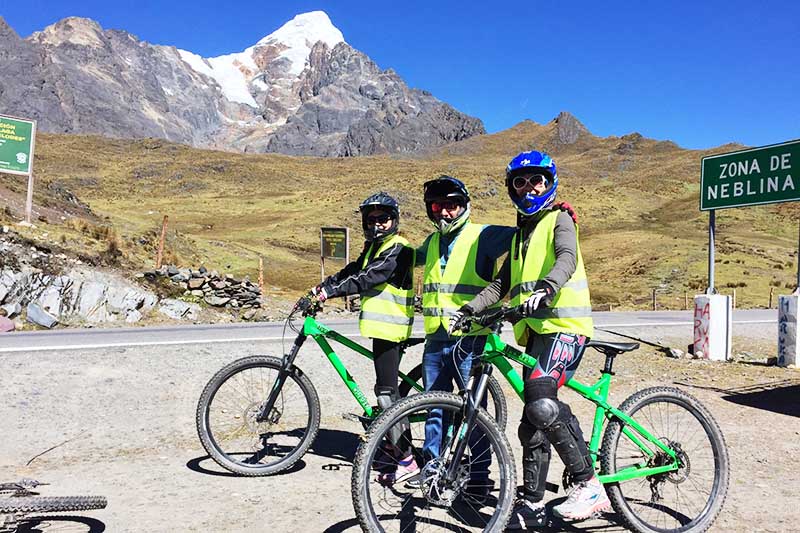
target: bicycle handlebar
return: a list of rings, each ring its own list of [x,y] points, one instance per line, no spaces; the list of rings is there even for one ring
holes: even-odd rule
[[[463,333],[469,333],[472,327],[473,323],[485,328],[495,330],[503,321],[516,322],[526,317],[522,310],[522,306],[509,307],[505,306],[499,308],[487,310],[475,315],[464,317],[462,324],[456,327]]]
[[[305,295],[304,294],[296,303],[289,316],[290,318],[296,311],[301,311],[303,318],[308,316],[315,317],[322,309],[321,302],[315,298]]]

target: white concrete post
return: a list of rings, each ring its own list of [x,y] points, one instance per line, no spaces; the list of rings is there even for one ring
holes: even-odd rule
[[[732,331],[732,302],[729,296],[715,294],[717,295],[696,295],[694,299],[695,304],[694,315],[694,353],[696,357],[717,361],[725,361],[730,359]]]
[[[777,361],[778,365],[784,367],[797,365],[798,361],[798,300],[800,297],[794,295],[788,296],[779,296],[778,311],[778,356]]]

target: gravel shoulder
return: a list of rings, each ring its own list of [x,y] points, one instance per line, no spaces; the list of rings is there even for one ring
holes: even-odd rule
[[[44,490],[46,495],[97,494],[108,496],[108,509],[89,513],[115,532],[140,531],[358,531],[349,493],[351,462],[361,430],[359,425],[340,416],[358,407],[314,344],[306,344],[296,364],[308,373],[318,390],[322,407],[322,429],[310,452],[289,472],[269,478],[241,478],[223,471],[206,456],[195,433],[194,414],[199,393],[214,372],[233,359],[259,353],[280,354],[280,343],[244,343],[168,346],[3,354],[0,358],[0,418],[4,432],[0,444],[0,471],[3,482],[29,476],[52,484]],[[617,359],[612,403],[618,404],[637,389],[659,385],[676,385],[706,403],[722,428],[729,447],[732,475],[727,502],[712,531],[785,531],[795,529],[796,508],[800,507],[800,477],[792,459],[800,455],[800,371],[763,365],[775,352],[775,332],[770,328],[753,326],[738,328],[733,347],[738,362],[719,363],[668,358],[648,346]],[[692,335],[678,327],[625,332],[685,347]],[[372,389],[372,368],[369,360],[341,354],[366,393]],[[587,354],[578,373],[581,380],[590,382],[597,376],[603,360],[594,352]],[[589,404],[568,392],[565,396],[586,428],[590,422]],[[575,525],[574,531],[622,531],[618,526],[603,519]],[[410,367],[421,359],[421,347],[410,349],[403,364]],[[522,406],[508,394],[511,421],[518,420]],[[517,458],[521,457],[513,422],[507,430]],[[560,480],[561,466],[555,457],[550,477],[554,483]],[[605,333],[601,338],[621,340]]]

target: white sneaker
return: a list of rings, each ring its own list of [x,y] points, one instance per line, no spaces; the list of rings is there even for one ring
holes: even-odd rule
[[[573,486],[565,502],[553,508],[553,512],[555,515],[568,520],[583,520],[588,518],[595,514],[608,510],[612,506],[608,498],[602,485],[596,476],[591,479],[577,484]]]
[[[547,516],[545,506],[543,502],[534,502],[524,499],[520,499],[516,503],[512,512],[511,518],[507,526],[507,530],[524,530],[530,528],[545,528],[547,525]]]

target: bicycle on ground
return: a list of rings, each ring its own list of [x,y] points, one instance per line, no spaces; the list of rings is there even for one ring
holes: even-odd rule
[[[92,524],[100,522],[83,516],[41,515],[45,513],[59,513],[83,511],[106,508],[107,498],[100,496],[43,496],[36,490],[39,486],[48,484],[31,479],[23,479],[15,482],[0,483],[0,533],[13,533],[17,532],[81,530],[88,531]]]
[[[323,309],[319,302],[307,297],[301,297],[285,321],[284,336],[287,326],[297,334],[291,349],[281,358],[264,355],[253,355],[231,362],[216,373],[206,385],[200,397],[196,412],[197,431],[203,446],[213,460],[228,471],[247,476],[267,476],[289,469],[307,452],[319,431],[321,411],[318,395],[308,375],[295,365],[300,350],[309,336],[317,343],[363,412],[359,415],[345,416],[360,421],[365,429],[380,411],[369,400],[327,340],[332,340],[369,359],[373,359],[372,351],[317,321],[315,317]],[[508,409],[500,384],[493,378],[487,378],[486,385],[490,399],[490,412],[504,428]],[[399,373],[399,395],[403,397],[423,390],[422,381],[423,370],[421,363],[407,373]],[[401,357],[406,348],[425,342],[423,338],[411,338],[401,343]],[[292,320],[299,315],[303,317],[302,327],[298,328]]]
[[[370,427],[365,441],[359,446],[354,463],[351,488],[355,512],[363,531],[502,531],[510,518],[517,490],[515,464],[511,448],[502,428],[479,406],[495,367],[523,400],[523,380],[510,361],[534,368],[536,359],[502,341],[499,336],[502,320],[516,321],[522,318],[519,308],[504,308],[483,313],[467,321],[485,326],[491,330],[474,377],[462,394],[428,392],[402,399],[384,412]],[[618,516],[627,528],[642,533],[701,533],[710,527],[723,506],[729,482],[729,458],[724,438],[710,411],[692,396],[675,387],[659,386],[636,391],[617,408],[608,403],[615,357],[639,347],[639,343],[621,343],[592,340],[587,345],[606,355],[601,378],[589,386],[572,379],[565,385],[595,405],[589,448],[594,466]],[[379,452],[379,445],[400,421],[410,421],[411,449],[422,467],[416,478],[386,486],[375,477],[393,459]],[[481,430],[494,458],[489,467],[490,491],[487,498],[475,499],[465,490],[475,467],[486,468],[485,457],[472,456],[469,445],[472,432]],[[426,416],[432,409],[440,409],[451,422],[443,434],[439,457],[424,459],[421,454]],[[565,473],[565,487],[571,482]]]

